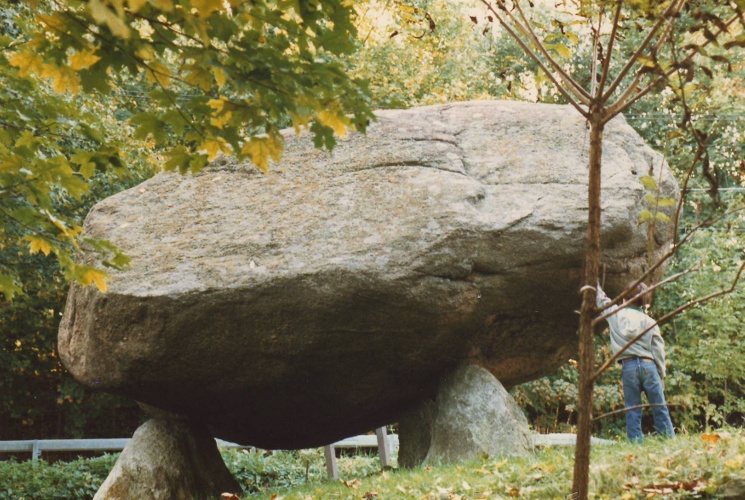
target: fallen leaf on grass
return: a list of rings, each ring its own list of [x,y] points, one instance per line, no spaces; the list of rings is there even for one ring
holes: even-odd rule
[[[725,466],[730,469],[741,470],[743,469],[743,464],[745,461],[745,456],[741,455],[737,455],[736,457],[726,461]]]
[[[624,485],[624,488],[628,490],[634,488],[638,486],[640,481],[637,475],[634,475],[630,478],[629,482]]]
[[[376,491],[372,491],[370,492],[366,492],[363,496],[362,498],[365,500],[371,500],[374,498],[378,497],[378,492]]]
[[[664,467],[659,466],[654,468],[654,470],[661,478],[669,475],[673,472],[668,469]]]
[[[697,480],[689,482],[685,482],[681,481],[667,484],[652,485],[648,485],[642,488],[642,491],[646,493],[663,494],[670,494],[680,490],[687,491],[692,491],[702,484]]]
[[[705,441],[710,443],[717,444],[719,441],[721,437],[719,434],[701,434],[701,439]]]
[[[341,481],[342,483],[343,484],[349,488],[354,489],[358,488],[361,484],[361,481],[360,481],[356,479],[353,479],[348,481],[344,480]]]

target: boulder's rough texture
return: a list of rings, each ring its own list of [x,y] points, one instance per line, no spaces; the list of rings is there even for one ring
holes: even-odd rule
[[[530,433],[527,419],[511,396],[491,373],[476,365],[464,364],[444,378],[435,400],[423,400],[419,407],[405,414],[399,421],[400,442],[399,447],[399,464],[403,467],[413,467],[425,464],[449,463],[476,458],[484,454],[492,456],[523,454],[533,450],[533,440]]]
[[[121,454],[109,475],[95,495],[94,500],[119,500],[142,499],[162,500],[183,499],[204,499],[219,498],[222,493],[242,494],[242,489],[227,469],[217,448],[215,441],[203,425],[176,419],[153,418],[139,427]]]
[[[588,131],[579,113],[566,106],[490,101],[381,112],[366,136],[350,133],[331,154],[315,150],[309,137],[288,134],[283,160],[264,175],[252,166],[221,157],[196,177],[164,172],[137,187],[102,201],[88,215],[85,226],[90,236],[112,240],[133,258],[129,270],[113,273],[109,293],[73,286],[59,333],[59,350],[66,367],[83,383],[204,422],[221,439],[268,448],[299,448],[320,445],[389,423],[422,398],[434,397],[440,379],[463,360],[485,367],[507,387],[554,371],[574,353],[587,211]],[[645,190],[638,178],[651,170],[669,196],[677,189],[662,157],[650,149],[621,118],[606,125],[603,176],[603,223],[604,263],[610,292],[640,269],[646,250],[645,227],[638,225]],[[660,224],[656,244],[667,241]]]

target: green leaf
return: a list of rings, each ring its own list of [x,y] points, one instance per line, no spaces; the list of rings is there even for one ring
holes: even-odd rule
[[[643,184],[645,188],[652,190],[657,190],[658,186],[656,181],[654,177],[647,175],[643,176],[642,175],[639,179],[642,184]]]
[[[677,206],[678,202],[675,198],[667,197],[660,197],[657,201],[657,205],[660,207],[668,207]]]
[[[177,145],[168,152],[166,154],[168,158],[164,166],[165,170],[170,171],[178,170],[182,174],[189,170],[189,164],[192,158],[192,155],[186,147],[182,145]]]
[[[545,44],[545,47],[550,50],[554,50],[556,52],[562,57],[567,60],[571,59],[571,52],[569,48],[565,44],[561,43],[557,43],[555,44]]]
[[[656,219],[662,222],[664,222],[666,223],[671,221],[671,218],[665,214],[661,212],[657,212],[655,215]]]
[[[86,179],[91,178],[95,172],[96,168],[96,163],[92,159],[95,153],[80,150],[71,157],[71,161],[75,164],[79,165],[80,169],[79,170],[80,174]]]
[[[155,141],[156,145],[161,145],[166,141],[167,135],[167,130],[164,123],[154,114],[150,113],[141,113],[130,118],[130,122],[137,126],[133,136],[138,139],[145,140],[148,136],[152,136]]]
[[[643,56],[639,56],[637,59],[641,65],[645,67],[652,68],[656,67],[656,62],[652,59],[648,57]]]
[[[15,295],[19,295],[23,294],[23,290],[18,284],[12,277],[0,274],[0,291],[4,296],[6,301],[11,301]]]

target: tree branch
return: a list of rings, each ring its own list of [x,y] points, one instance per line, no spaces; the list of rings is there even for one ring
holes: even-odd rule
[[[676,254],[678,249],[697,231],[702,228],[717,222],[732,214],[745,210],[745,207],[740,207],[724,213],[716,217],[712,214],[694,228],[680,240],[678,244],[673,244],[671,249],[662,257],[648,270],[644,273],[627,288],[632,289],[640,283],[669,259]],[[622,301],[623,293],[609,303],[602,307],[597,309],[597,312],[601,313],[614,305],[616,305]],[[650,287],[647,292],[653,291],[663,285],[673,281],[673,278],[677,279],[681,276],[674,275],[674,276],[666,279]],[[606,319],[609,315],[595,320],[593,324],[599,323],[602,319]],[[639,294],[633,298],[635,299],[645,294]]]
[[[623,0],[618,0],[612,28],[607,49],[606,50],[606,58],[603,64],[603,70],[598,87],[598,95],[602,95],[607,81],[612,57],[611,57],[616,38],[623,4]],[[594,92],[592,96],[595,96]]]
[[[563,69],[549,53],[532,28],[530,22],[525,15],[518,1],[513,2],[525,24],[523,25],[515,18],[509,10],[506,10],[507,14],[525,35],[532,41],[547,60],[551,67],[557,72],[564,83],[570,87],[578,100],[584,104],[589,106],[591,95],[568,74]],[[502,0],[500,3],[503,4]]]
[[[632,305],[635,300],[669,283],[673,282],[682,277],[698,270],[697,266],[678,273],[663,280],[650,287],[645,291],[634,296],[627,300],[625,304],[621,304],[618,309],[598,317],[593,320],[593,327],[613,315],[619,310],[624,309]],[[599,309],[600,312],[609,310],[608,309],[623,300],[623,293],[608,304]],[[634,283],[626,291],[634,289],[638,283]],[[643,280],[639,280],[640,284]]]
[[[591,69],[591,87],[590,94],[592,98],[596,98],[597,80],[597,65],[598,49],[604,11],[604,5],[601,3],[598,19],[598,26],[593,37],[593,43]]]
[[[494,8],[487,0],[480,0],[497,19],[500,23],[517,42],[526,54],[541,68],[557,89],[567,100],[583,117],[588,118],[589,114],[558,81],[536,54],[522,39]]]
[[[642,89],[632,98],[628,99],[624,102],[619,99],[611,108],[617,113],[621,113],[630,107],[646,95],[660,84],[665,81],[677,70],[679,65],[674,65],[657,78],[652,80],[646,87]],[[707,38],[707,40],[698,47],[703,48],[707,46],[722,35],[733,23],[739,19],[739,15],[735,14],[714,35],[711,39]],[[687,56],[681,61],[684,63],[691,60],[697,52],[692,49]],[[634,87],[629,87],[630,91]]]
[[[603,96],[603,100],[608,100],[613,93],[622,82],[628,73],[638,61],[638,59],[644,52],[651,41],[660,29],[667,21],[674,22],[674,17],[680,10],[685,0],[674,0],[663,13],[650,31],[645,39],[630,58],[619,74],[614,80],[609,88]]]

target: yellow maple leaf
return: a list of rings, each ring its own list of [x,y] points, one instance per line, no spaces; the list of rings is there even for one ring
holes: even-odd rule
[[[212,66],[212,68],[211,68],[215,78],[215,80],[219,87],[220,87],[224,86],[227,80],[225,73],[222,68],[221,68],[217,66]]]
[[[41,251],[45,256],[49,255],[52,249],[50,244],[44,239],[40,237],[34,236],[26,236],[24,239],[29,242],[30,249],[31,255]]]
[[[124,39],[129,39],[131,34],[131,30],[125,21],[114,10],[110,9],[108,4],[98,0],[88,0],[88,8],[94,20],[101,25],[105,24],[114,35]],[[123,12],[121,1],[112,3],[115,8]]]
[[[128,4],[131,11],[136,12],[138,12],[142,7],[148,3],[148,0],[128,0]]]
[[[232,154],[232,150],[229,144],[221,137],[213,137],[205,140],[201,145],[200,150],[206,151],[209,161],[213,160],[221,152],[228,154]]]
[[[308,128],[309,119],[310,118],[304,115],[300,115],[290,112],[291,117],[293,126],[296,133],[298,136],[302,131],[302,127]]]
[[[43,58],[31,50],[27,49],[23,51],[12,53],[6,57],[11,65],[19,69],[19,75],[24,78],[32,74],[37,74],[41,72],[41,68],[43,64]]]
[[[150,83],[157,83],[166,88],[170,83],[172,73],[168,67],[158,61],[150,62],[147,68],[146,77]]]
[[[39,21],[46,25],[53,30],[65,32],[64,25],[65,23],[63,17],[62,19],[61,14],[57,14],[47,15],[40,14],[36,16]]]
[[[75,240],[82,232],[82,227],[77,225],[69,227],[61,220],[48,211],[45,212],[50,221],[59,229],[63,236],[67,238],[72,243],[77,247],[77,243]]]
[[[68,66],[63,67],[53,63],[43,63],[39,75],[44,78],[52,80],[51,84],[55,93],[62,94],[69,90],[73,94],[78,93],[80,86],[80,78],[75,70]]]
[[[266,136],[264,137],[253,137],[245,143],[242,149],[242,154],[247,155],[255,165],[265,173],[268,173],[268,164],[270,158],[275,161],[279,161],[283,149],[283,145],[280,139],[274,136]]]
[[[192,0],[192,6],[197,12],[200,16],[205,18],[211,15],[213,12],[221,10],[223,7],[223,0]]]
[[[337,112],[329,110],[325,110],[318,113],[317,118],[320,123],[333,129],[336,134],[341,138],[346,137],[349,121],[345,116],[341,115]]]
[[[153,3],[155,7],[162,11],[167,12],[172,12],[174,9],[173,1],[171,0],[153,0]]]
[[[210,99],[208,102],[208,106],[213,109],[215,110],[215,114],[220,112],[222,111],[227,100],[223,97],[218,98],[220,99]]]
[[[213,126],[219,129],[223,129],[225,125],[229,122],[232,117],[232,112],[228,111],[219,116],[213,116],[210,122]]]
[[[155,51],[151,45],[143,45],[136,49],[135,53],[138,57],[145,61],[151,61],[155,59]]]
[[[73,70],[78,71],[89,68],[101,59],[100,57],[95,54],[97,49],[87,49],[80,52],[76,52],[68,57],[68,63]]]
[[[106,281],[110,279],[107,273],[90,268],[88,268],[85,272],[82,277],[82,281],[85,286],[89,286],[91,284],[95,284],[99,291],[106,293],[108,286]]]

